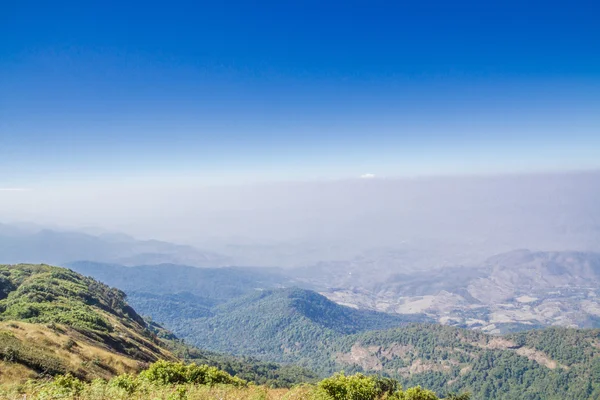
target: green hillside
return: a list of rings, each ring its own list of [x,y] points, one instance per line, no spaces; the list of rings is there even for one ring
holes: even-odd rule
[[[18,265],[14,266],[0,266],[0,355],[3,361],[22,366],[24,377],[30,377],[39,374],[53,374],[69,372],[84,379],[107,377],[120,373],[137,371],[146,363],[164,359],[176,360],[174,355],[163,346],[162,342],[148,330],[144,321],[125,301],[125,296],[123,292],[65,269],[43,265]],[[4,366],[2,374],[7,375],[8,366]]]
[[[478,332],[445,326],[415,324],[403,328],[352,335],[336,342],[329,356],[334,359],[339,367],[349,371],[360,371],[375,372],[397,378],[405,385],[422,385],[440,393],[451,391],[468,391],[474,394],[474,399],[525,399],[536,400],[557,399],[596,399],[600,397],[600,330],[554,329],[525,332],[507,337],[490,336]]]
[[[174,329],[200,347],[233,354],[254,356],[264,360],[294,363],[314,370],[324,376],[340,370],[381,374],[398,379],[405,387],[419,385],[433,389],[440,395],[450,392],[472,392],[475,399],[527,399],[532,400],[561,399],[597,399],[600,394],[600,330],[555,329],[526,332],[505,337],[491,336],[475,331],[430,324],[410,323],[403,317],[352,309],[333,303],[315,292],[293,288],[259,292],[213,308],[209,317],[178,321],[173,316],[170,321]]]
[[[312,291],[295,288],[253,291],[249,294],[226,302],[202,295],[200,289],[194,293],[159,293],[142,297],[150,311],[154,310],[154,321],[146,322],[126,303],[124,293],[71,271],[56,267],[20,265],[0,267],[0,351],[2,356],[0,382],[49,374],[69,372],[84,379],[99,377],[109,378],[120,373],[138,371],[156,359],[193,361],[218,367],[240,378],[277,387],[317,378],[302,367],[308,367],[324,377],[338,371],[378,374],[396,379],[405,387],[419,385],[432,389],[441,397],[449,393],[472,392],[474,399],[530,400],[563,399],[600,399],[600,331],[552,328],[502,336],[491,336],[475,331],[438,325],[416,323],[422,316],[403,316],[358,310],[339,305]],[[157,323],[162,323],[177,334],[207,351],[188,346]],[[288,363],[283,367],[272,362]]]
[[[212,316],[187,320],[180,320],[174,315],[165,323],[178,334],[199,347],[232,354],[253,356],[272,361],[291,362],[312,368],[322,368],[321,361],[315,358],[315,354],[328,351],[327,347],[332,340],[342,336],[374,329],[383,329],[397,326],[424,318],[420,316],[403,316],[353,309],[339,305],[312,291],[295,288],[261,291],[212,308]]]
[[[249,359],[242,359],[201,350],[188,346],[169,332],[155,324],[146,322],[127,303],[123,292],[67,269],[43,265],[21,265],[0,265],[0,382],[13,382],[41,376],[69,373],[82,379],[106,378],[123,373],[137,372],[150,363],[159,360],[174,360],[182,359],[220,367],[226,371],[247,380],[277,386],[288,386],[295,383],[314,380],[316,376],[308,371],[294,366],[285,366]]]

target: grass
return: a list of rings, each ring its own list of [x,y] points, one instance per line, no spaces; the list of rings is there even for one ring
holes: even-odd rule
[[[16,387],[4,392],[0,388],[0,398],[8,400],[42,400],[54,399],[77,400],[152,400],[156,399],[167,400],[271,400],[294,400],[307,399],[310,389],[306,388],[286,389],[271,389],[264,387],[257,387],[237,388],[225,385],[212,387],[196,385],[164,387],[154,387],[142,392],[130,393],[122,389],[115,388],[103,383],[95,383],[85,388],[81,393],[49,393],[45,385],[36,385]]]
[[[440,400],[434,393],[419,387],[411,388],[403,391],[396,380],[374,376],[336,374],[316,384],[304,384],[288,389],[279,389],[251,384],[214,367],[178,362],[157,361],[139,374],[124,374],[108,380],[96,379],[90,382],[86,382],[70,375],[57,376],[53,379],[30,380],[23,384],[0,385],[0,398],[8,400],[49,400],[54,399],[75,400],[241,400]],[[454,400],[469,400],[469,395],[447,397]]]
[[[102,378],[107,379],[122,373],[132,373],[140,371],[146,365],[134,359],[106,348],[99,346],[97,342],[78,332],[66,326],[54,325],[49,326],[22,322],[0,322],[0,359],[4,364],[0,372],[0,382],[22,383],[29,379],[69,372],[82,379]]]
[[[44,265],[22,265],[0,265],[0,358],[5,364],[0,374],[0,381],[7,381],[9,376],[14,382],[23,382],[32,377],[38,378],[68,373],[86,380],[97,378],[109,379],[114,376],[124,373],[138,372],[150,363],[160,360],[175,360],[176,358],[156,336],[149,331],[143,319],[128,306],[123,292],[66,269]]]

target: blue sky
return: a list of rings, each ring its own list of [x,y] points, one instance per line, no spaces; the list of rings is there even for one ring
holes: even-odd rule
[[[600,168],[600,5],[595,1],[547,2],[378,2],[259,2],[155,2],[97,2],[92,7],[81,1],[5,1],[0,8],[0,187],[26,187],[48,182],[133,178],[226,181],[347,178],[369,173],[381,176],[514,172]]]

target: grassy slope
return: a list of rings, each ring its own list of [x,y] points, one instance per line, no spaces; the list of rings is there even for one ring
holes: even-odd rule
[[[0,358],[11,363],[24,379],[34,375],[70,372],[83,378],[109,377],[119,373],[137,371],[147,363],[160,359],[175,360],[174,356],[154,334],[148,330],[144,321],[126,303],[122,292],[65,269],[41,265],[20,265],[16,266],[0,266]],[[8,368],[2,368],[2,375],[10,375]]]

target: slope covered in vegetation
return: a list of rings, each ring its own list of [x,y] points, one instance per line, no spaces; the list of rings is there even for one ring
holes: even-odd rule
[[[403,317],[357,310],[335,304],[314,292],[294,288],[259,292],[212,308],[212,316],[186,320],[169,319],[175,330],[204,348],[241,355],[251,355],[260,359],[294,363],[315,370],[323,376],[342,370],[349,372],[377,373],[397,379],[405,386],[421,385],[430,388],[440,395],[449,391],[471,391],[477,399],[594,399],[600,397],[600,330],[553,329],[527,332],[505,337],[492,336],[476,331],[431,324],[407,324]]]
[[[146,322],[127,303],[123,292],[67,269],[43,265],[1,265],[0,273],[0,382],[10,382],[48,375],[69,373],[81,379],[106,378],[119,374],[137,372],[152,362],[159,360],[189,360],[220,367],[230,373],[251,381],[278,386],[288,386],[295,383],[314,380],[316,376],[308,371],[292,366],[285,366],[248,359],[242,359],[199,350],[189,346],[158,325]]]
[[[306,367],[322,367],[315,354],[326,352],[332,339],[345,335],[376,329],[395,327],[424,318],[418,315],[403,316],[353,309],[339,305],[312,291],[295,288],[260,291],[213,308],[209,317],[190,319],[178,319],[174,313],[165,323],[179,335],[186,338],[199,347],[221,352],[258,357],[262,359],[283,362],[293,362]]]
[[[138,374],[124,374],[108,380],[98,379],[88,384],[70,375],[56,377],[53,381],[29,382],[25,384],[0,387],[0,397],[7,399],[20,400],[24,398],[33,400],[62,399],[85,400],[123,400],[140,399],[193,400],[268,400],[438,400],[437,396],[431,391],[417,387],[404,390],[392,379],[375,376],[337,374],[318,383],[298,386],[291,389],[275,389],[264,386],[255,386],[216,368],[204,365],[176,363],[159,361]],[[451,394],[445,397],[449,400],[467,400],[471,397],[467,394],[457,395]]]
[[[453,327],[414,324],[403,328],[352,335],[337,341],[330,356],[347,371],[360,371],[375,372],[398,378],[404,385],[423,385],[439,393],[450,391],[469,391],[478,399],[600,399],[600,330],[553,329],[527,332],[505,337],[494,336]]]
[[[120,291],[65,269],[43,265],[19,265],[15,266],[0,266],[0,356],[5,363],[18,364],[27,372],[23,378],[44,374],[52,374],[70,372],[81,378],[108,377],[118,373],[137,371],[146,364],[160,359],[175,360],[174,356],[163,346],[161,341],[147,329],[144,321],[125,301],[125,294]],[[9,368],[5,364],[1,375],[6,375]]]

